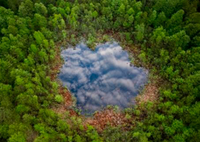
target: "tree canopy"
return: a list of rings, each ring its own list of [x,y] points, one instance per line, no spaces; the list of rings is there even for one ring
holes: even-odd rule
[[[95,141],[132,141],[145,142],[149,141],[156,142],[166,141],[184,142],[188,141],[197,142],[200,138],[200,74],[200,4],[199,0],[124,0],[77,0],[73,1],[61,0],[1,0],[0,3],[0,141],[16,142],[35,141],[33,142],[68,141],[78,141],[82,142]],[[150,69],[156,70],[157,74],[166,82],[159,90],[159,98],[158,103],[152,105],[150,101],[147,105],[135,106],[127,116],[134,117],[134,121],[128,129],[109,127],[100,134],[91,126],[83,127],[76,118],[66,115],[70,122],[66,121],[53,110],[53,106],[57,105],[65,100],[60,93],[58,88],[59,84],[51,79],[50,71],[55,60],[58,49],[56,45],[70,37],[72,43],[76,44],[76,37],[81,36],[88,38],[88,44],[92,46],[98,32],[107,33],[121,33],[127,42],[137,45],[140,49],[139,59],[152,65]]]

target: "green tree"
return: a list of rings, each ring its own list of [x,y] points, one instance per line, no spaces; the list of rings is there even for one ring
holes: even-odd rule
[[[19,10],[18,11],[20,16],[25,17],[27,16],[32,17],[33,12],[34,8],[33,3],[31,0],[25,0],[24,3],[23,1],[19,7]]]
[[[138,25],[137,24],[135,28],[136,30],[135,36],[136,40],[140,42],[141,41],[143,41],[145,32],[145,26],[142,22],[142,24]]]
[[[76,30],[77,27],[79,23],[78,24],[77,18],[78,20],[78,15],[77,14],[79,11],[79,7],[76,6],[72,8],[71,11],[71,12],[68,18],[70,26],[71,26],[73,30]]]
[[[148,24],[150,24],[150,25],[154,23],[157,17],[157,11],[155,9],[151,14],[148,20]]]
[[[182,23],[183,21],[183,17],[185,12],[181,9],[181,10],[178,11],[174,14],[172,16],[167,22],[167,24],[166,28],[169,30],[173,32],[174,30],[176,32],[180,30],[181,28]]]
[[[35,3],[34,8],[35,8],[35,12],[41,15],[46,16],[48,12],[47,9],[44,4],[40,3]]]
[[[37,30],[41,30],[42,28],[46,28],[47,24],[47,21],[45,17],[40,15],[41,14],[36,14],[38,13],[34,14],[33,23],[36,31]]]
[[[8,140],[8,142],[26,142],[26,139],[23,133],[17,132],[19,133],[16,132],[15,134],[11,135],[11,136]]]
[[[164,12],[160,12],[157,17],[155,21],[155,26],[157,27],[161,25],[165,25],[165,23],[167,20],[167,19]]]
[[[38,45],[42,45],[43,40],[45,39],[43,34],[39,31],[35,31],[34,33],[34,37],[36,41],[36,42]],[[37,48],[33,45],[32,44],[32,48]],[[37,49],[33,49],[35,50]]]

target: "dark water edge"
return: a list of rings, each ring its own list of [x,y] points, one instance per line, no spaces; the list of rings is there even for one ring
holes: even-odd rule
[[[122,109],[126,108],[134,104],[134,99],[139,92],[144,86],[148,79],[148,71],[141,67],[136,67],[131,65],[128,53],[124,50],[120,46],[116,41],[112,43],[108,42],[97,46],[94,51],[90,49],[83,43],[79,44],[74,48],[63,49],[61,55],[65,62],[61,69],[60,73],[58,76],[64,85],[73,93],[77,100],[77,107],[82,110],[82,114],[89,114],[93,113],[98,110],[100,110],[108,105],[117,106]]]

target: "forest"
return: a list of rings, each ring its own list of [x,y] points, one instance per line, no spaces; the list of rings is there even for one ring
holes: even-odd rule
[[[200,141],[200,29],[200,0],[0,0],[0,142],[7,142],[100,142],[196,142]],[[92,49],[99,39],[106,40],[111,35],[131,48],[133,45],[137,47],[137,55],[142,65],[147,67],[154,75],[159,80],[158,97],[155,102],[148,101],[143,103],[136,104],[133,108],[127,108],[122,114],[126,119],[126,123],[121,125],[113,126],[107,125],[104,129],[100,131],[90,124],[84,125],[82,118],[78,114],[73,115],[67,110],[63,110],[61,114],[54,110],[62,105],[64,101],[68,100],[63,95],[64,90],[60,89],[60,84],[55,80],[57,72],[54,68],[60,67],[60,45],[64,43],[77,44],[81,37],[87,38],[87,43]]]

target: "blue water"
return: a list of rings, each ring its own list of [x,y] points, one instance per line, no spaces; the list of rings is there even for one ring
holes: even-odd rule
[[[94,51],[90,49],[83,43],[78,45],[74,48],[69,48],[62,51],[61,54],[65,62],[61,69],[61,71],[58,78],[62,81],[63,85],[67,87],[74,95],[77,99],[77,107],[81,109],[83,113],[92,113],[108,105],[116,105],[123,109],[134,103],[134,98],[139,92],[147,81],[148,75],[148,71],[143,68],[134,67],[133,65],[130,65],[130,61],[128,53],[122,49],[118,43],[114,42],[115,43],[107,43],[98,45]]]

